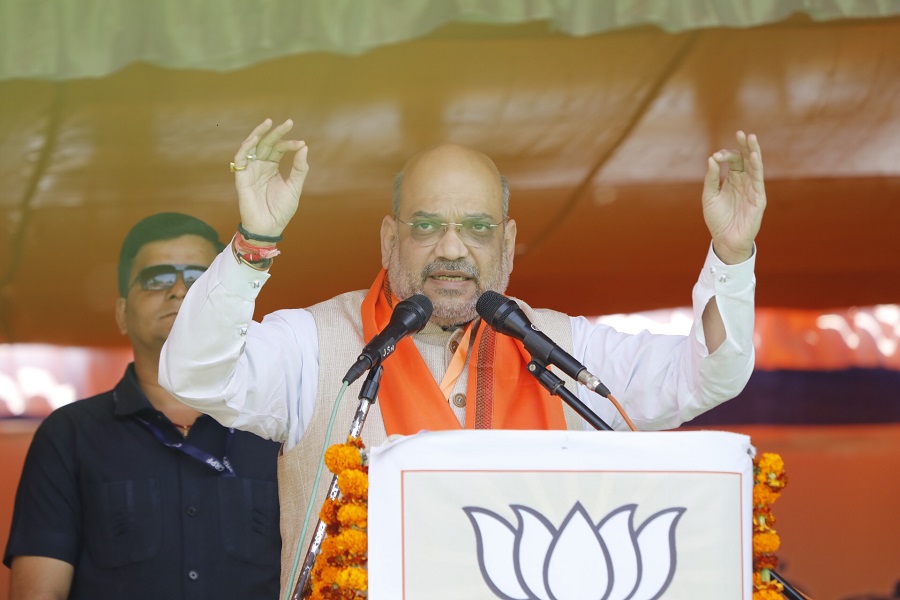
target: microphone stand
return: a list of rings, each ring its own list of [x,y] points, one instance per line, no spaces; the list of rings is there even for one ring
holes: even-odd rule
[[[358,397],[360,401],[357,411],[351,423],[348,435],[350,437],[360,437],[368,412],[376,398],[383,372],[383,368],[379,361],[369,372],[363,383]],[[319,519],[302,566],[300,577],[291,597],[292,600],[301,600],[303,593],[309,582],[314,565],[326,533],[326,523]],[[327,499],[336,500],[339,494],[337,475],[334,474],[327,495]],[[314,502],[316,498],[310,498],[310,502]]]
[[[790,600],[809,600],[807,596],[804,595],[797,590],[790,584],[779,574],[773,569],[768,569],[773,578],[784,586],[783,595]]]
[[[539,382],[546,389],[552,394],[561,398],[591,425],[598,430],[613,431],[613,429],[570,391],[565,387],[564,383],[560,378],[547,368],[546,364],[532,357],[527,366],[528,370]]]

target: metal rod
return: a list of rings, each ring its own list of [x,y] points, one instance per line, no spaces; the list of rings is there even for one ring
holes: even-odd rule
[[[773,578],[784,586],[783,595],[790,600],[809,600],[809,598],[797,590],[790,584],[779,574],[774,569],[768,569]]]
[[[379,364],[374,368],[370,369],[367,377],[362,386],[359,396],[360,403],[351,423],[348,435],[350,437],[360,437],[367,415],[372,404],[374,404],[383,371],[383,367]],[[301,600],[305,589],[311,577],[311,573],[325,537],[327,525],[319,518],[305,557],[299,579],[292,595],[292,600]],[[339,494],[338,479],[336,474],[332,479],[326,498],[336,500]],[[310,498],[310,502],[315,502],[315,498]]]
[[[568,404],[593,427],[598,430],[613,431],[611,427],[601,418],[564,386],[564,381],[547,368],[545,363],[533,358],[527,367],[530,373],[553,395],[558,396]]]

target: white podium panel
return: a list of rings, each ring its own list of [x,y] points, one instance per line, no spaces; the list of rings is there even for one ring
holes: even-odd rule
[[[748,436],[721,432],[451,431],[419,433],[370,450],[369,523],[369,599],[374,600],[556,600],[751,599],[752,448]]]

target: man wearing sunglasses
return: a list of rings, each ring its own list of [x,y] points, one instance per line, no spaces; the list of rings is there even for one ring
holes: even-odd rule
[[[224,246],[209,224],[180,213],[159,213],[136,223],[124,240],[118,263],[118,297],[115,315],[119,329],[131,342],[135,358],[114,390],[62,407],[46,418],[36,432],[23,468],[5,561],[11,568],[11,599],[141,599],[217,598],[276,599],[278,588],[280,541],[276,473],[277,444],[246,432],[230,429],[176,400],[157,384],[159,355],[186,293]]]
[[[282,587],[294,589],[288,578],[308,541],[298,539],[329,420],[343,377],[366,343],[388,323],[395,304],[415,294],[427,295],[435,309],[422,331],[400,341],[385,364],[378,400],[371,408],[362,434],[365,445],[378,445],[392,434],[412,434],[422,430],[473,428],[537,429],[590,428],[571,408],[536,384],[527,370],[526,352],[516,339],[496,334],[477,317],[475,305],[485,291],[505,292],[513,264],[517,223],[508,215],[509,189],[492,161],[486,155],[452,143],[433,147],[411,158],[395,180],[393,211],[381,224],[382,269],[368,290],[347,293],[309,308],[277,311],[259,323],[252,321],[255,298],[269,276],[267,269],[278,252],[276,245],[295,212],[308,169],[306,143],[283,138],[293,125],[289,120],[275,128],[267,119],[242,143],[230,167],[236,178],[241,224],[229,250],[219,255],[188,296],[161,357],[160,383],[186,403],[227,423],[285,443],[279,472],[284,540]],[[703,213],[713,241],[694,291],[695,328],[689,336],[626,335],[584,319],[519,304],[531,321],[611,388],[638,429],[671,429],[741,392],[753,369],[754,242],[766,203],[760,148],[755,136],[737,132],[738,150],[721,150],[710,156],[702,193]],[[569,382],[575,394],[613,428],[625,429],[630,422],[605,399]],[[330,443],[341,442],[358,404],[344,399]],[[283,178],[277,167],[284,153],[295,152],[291,172]],[[326,486],[322,485],[313,505],[320,507]],[[361,380],[345,393],[356,399]]]

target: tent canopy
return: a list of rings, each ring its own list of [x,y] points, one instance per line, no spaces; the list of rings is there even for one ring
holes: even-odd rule
[[[511,215],[519,224],[518,248],[509,292],[539,306],[590,315],[685,305],[709,241],[698,200],[708,154],[732,146],[736,129],[758,133],[763,148],[769,205],[758,242],[758,303],[763,307],[829,308],[897,302],[900,295],[900,255],[893,242],[900,222],[900,7],[895,2],[569,1],[494,2],[417,0],[368,2],[176,1],[129,3],[12,0],[0,6],[0,225],[6,249],[0,257],[0,341],[107,346],[124,344],[113,322],[117,254],[130,225],[153,212],[176,209],[206,219],[227,239],[239,220],[229,162],[246,133],[266,117],[295,120],[295,134],[309,143],[311,170],[298,213],[289,227],[257,312],[311,304],[343,291],[367,287],[379,268],[378,227],[390,208],[391,180],[409,155],[435,142],[452,141],[476,147],[491,156],[511,183]]]

